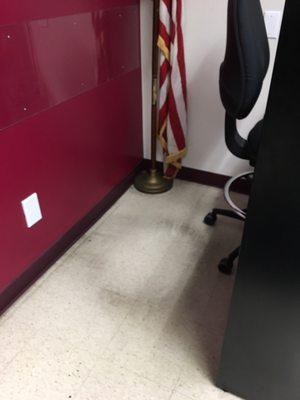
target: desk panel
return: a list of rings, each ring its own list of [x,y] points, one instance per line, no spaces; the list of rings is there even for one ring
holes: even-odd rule
[[[263,136],[249,205],[238,269],[218,381],[219,386],[248,400],[295,400],[300,398],[300,243],[300,132],[300,85],[299,60],[296,55],[300,54],[300,0],[287,0],[281,35],[265,120]]]

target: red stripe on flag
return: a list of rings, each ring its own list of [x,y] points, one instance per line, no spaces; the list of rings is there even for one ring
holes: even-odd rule
[[[178,113],[175,99],[172,86],[170,86],[169,97],[168,95],[169,103],[169,112],[170,110],[169,116],[171,125],[176,143],[179,150],[183,150],[184,149],[186,145],[185,141],[185,137],[181,123]]]
[[[165,176],[168,178],[172,179],[177,176],[176,175],[178,171],[176,167],[172,165],[169,165],[167,168],[166,173],[165,171]],[[181,160],[178,161],[181,162]]]
[[[160,21],[159,28],[159,33],[160,35],[163,39],[165,43],[168,48],[170,47],[170,37],[167,30],[166,26],[161,22]]]
[[[166,59],[161,66],[160,69],[160,89],[164,84],[169,75],[170,67],[170,65],[168,61]]]

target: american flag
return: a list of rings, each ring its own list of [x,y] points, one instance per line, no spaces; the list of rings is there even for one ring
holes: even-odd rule
[[[166,157],[167,168],[165,174],[166,177],[173,178],[182,167],[182,159],[186,154],[187,150],[186,146],[187,124],[187,87],[185,61],[183,33],[182,29],[183,11],[183,7],[182,0],[160,0],[160,10],[159,33],[158,45],[161,51],[160,62],[160,89],[159,130],[158,134]]]

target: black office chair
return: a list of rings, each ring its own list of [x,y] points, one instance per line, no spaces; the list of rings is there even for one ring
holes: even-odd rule
[[[259,121],[251,131],[246,140],[239,135],[236,124],[236,120],[246,118],[253,108],[260,94],[269,65],[270,58],[268,40],[260,0],[228,0],[227,42],[225,58],[220,69],[220,92],[222,102],[226,111],[225,124],[225,138],[228,149],[238,158],[249,160],[251,166],[255,168],[262,132],[263,120]],[[204,222],[211,226],[215,225],[218,215],[244,220],[246,216],[246,210],[242,210],[230,199],[230,188],[237,179],[250,178],[253,172],[248,172],[231,179],[225,186],[225,198],[233,210],[214,209],[205,217]],[[227,275],[232,273],[234,261],[239,255],[239,247],[227,257],[220,261],[219,270]]]

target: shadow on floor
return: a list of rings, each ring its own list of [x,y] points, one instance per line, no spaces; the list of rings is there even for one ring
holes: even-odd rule
[[[184,343],[185,351],[189,352],[189,358],[193,357],[195,362],[210,381],[215,384],[220,358],[223,341],[234,283],[235,273],[231,276],[222,275],[218,269],[218,263],[240,244],[244,223],[224,217],[220,217],[215,227],[207,227],[207,231],[210,236],[208,243],[200,250],[191,275],[174,309],[168,324],[173,330],[173,334],[181,338],[181,343]],[[219,200],[213,207],[225,207]]]

